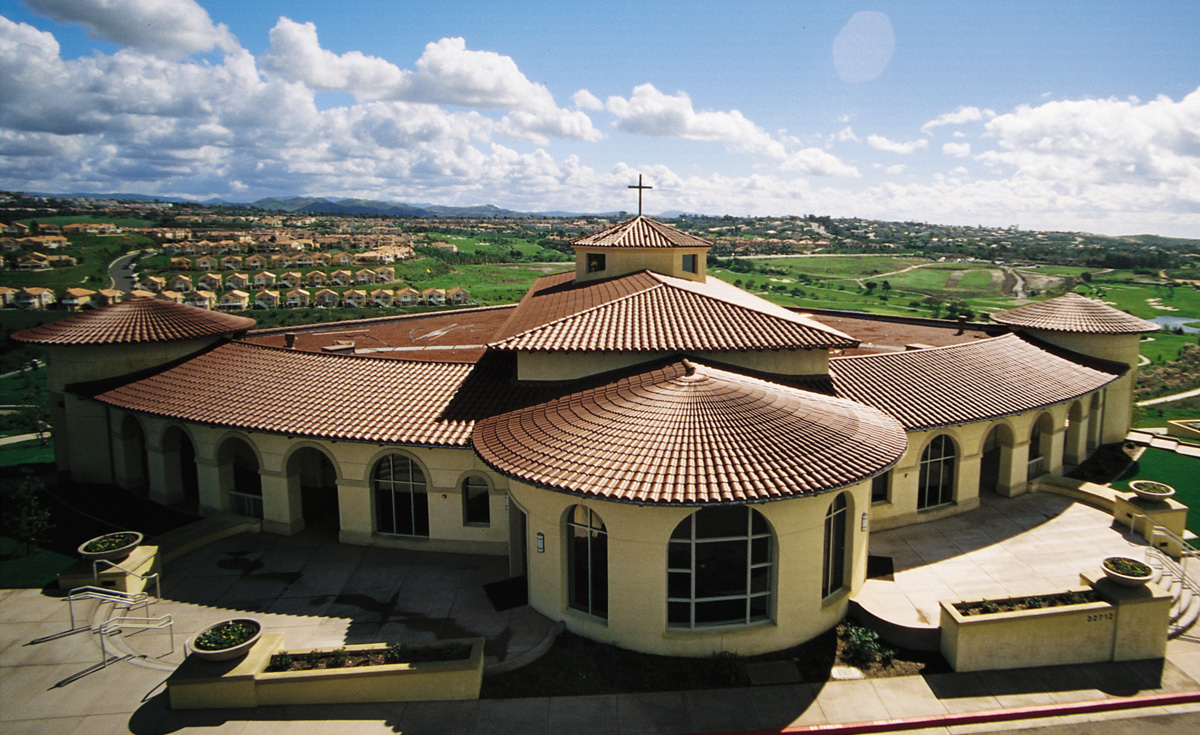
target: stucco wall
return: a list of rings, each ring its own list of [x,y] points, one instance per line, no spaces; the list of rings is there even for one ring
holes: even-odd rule
[[[646,506],[587,499],[513,483],[511,493],[527,517],[526,547],[531,606],[551,618],[564,621],[569,629],[589,638],[640,651],[667,655],[704,656],[723,650],[749,655],[781,649],[810,639],[842,620],[850,597],[864,582],[866,570],[866,535],[860,522],[869,497],[869,484],[863,483],[848,490],[847,577],[851,584],[822,601],[821,589],[825,515],[838,493],[755,504],[772,528],[774,557],[772,613],[770,621],[688,630],[667,627],[667,543],[672,532],[695,508]],[[589,507],[603,519],[608,536],[608,617],[604,620],[569,607],[566,535],[566,512],[577,503]],[[544,552],[537,552],[537,534],[543,534]]]
[[[578,246],[574,248],[576,253],[576,282],[583,282],[619,276],[644,270],[648,270],[673,277],[701,282],[706,281],[706,254],[709,248],[593,248]],[[586,273],[587,254],[596,253],[604,255],[606,268],[602,271]],[[682,265],[682,258],[684,254],[696,255],[697,273],[684,272]]]

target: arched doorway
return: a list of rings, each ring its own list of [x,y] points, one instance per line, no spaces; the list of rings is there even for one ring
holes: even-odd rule
[[[171,426],[164,432],[162,441],[165,473],[167,486],[165,496],[172,501],[181,501],[190,508],[199,508],[199,486],[195,447],[187,433],[179,426]]]
[[[990,430],[985,439],[982,448],[980,475],[980,492],[991,492],[997,493],[1009,489],[1011,457],[1013,441],[1013,432],[1006,424],[998,424]]]
[[[147,494],[149,473],[145,439],[145,435],[140,423],[134,415],[126,415],[121,426],[121,434],[124,470],[123,485],[126,489],[131,490],[143,496]]]
[[[321,451],[312,447],[301,447],[289,457],[286,468],[290,498],[296,498],[295,491],[299,494],[305,528],[322,528],[336,530],[340,528],[338,500],[337,471],[330,459]]]
[[[1095,393],[1092,397],[1089,410],[1087,449],[1088,454],[1096,450],[1101,444],[1102,414],[1101,393]]]
[[[232,436],[222,444],[218,452],[218,460],[220,467],[221,491],[228,497],[229,509],[233,513],[263,519],[263,502],[259,460],[255,451],[245,440]]]
[[[1086,443],[1086,437],[1087,427],[1081,402],[1077,401],[1072,403],[1069,409],[1065,434],[1064,451],[1064,463],[1073,467],[1082,463],[1087,456]]]
[[[1053,439],[1053,423],[1049,414],[1043,413],[1035,423],[1030,435],[1028,453],[1027,474],[1026,481],[1031,481],[1050,470],[1047,465],[1047,458],[1050,454],[1050,445]]]

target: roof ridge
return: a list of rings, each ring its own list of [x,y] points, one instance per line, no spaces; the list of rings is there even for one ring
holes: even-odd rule
[[[902,355],[916,353],[928,353],[953,349],[961,349],[1008,338],[1020,338],[1014,331],[1005,334],[983,338],[971,342],[923,348],[915,350],[892,351],[879,353],[830,357],[831,362],[835,360],[840,361],[856,360],[866,358],[881,358],[896,355]]]
[[[272,345],[247,341],[240,339],[229,339],[227,344],[242,345],[268,351],[282,352],[294,355],[307,355],[322,358],[336,358],[373,361],[390,363],[409,364],[453,365],[474,364],[478,361],[415,360],[413,359],[382,357],[368,354],[351,354],[306,350],[300,350],[284,346]]]
[[[635,291],[595,305],[557,318],[548,322],[543,323],[511,335],[503,339],[488,344],[489,347],[511,341],[515,339],[556,325],[570,319],[574,319],[585,314],[622,302],[633,297],[663,288],[667,285],[661,282],[657,286]],[[616,277],[620,278],[647,273],[651,275],[657,275],[648,269]]]

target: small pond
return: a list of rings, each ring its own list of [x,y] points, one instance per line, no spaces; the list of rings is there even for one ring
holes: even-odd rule
[[[1182,328],[1183,333],[1200,334],[1200,328],[1185,325],[1200,322],[1200,318],[1193,316],[1176,316],[1160,315],[1150,320],[1165,329],[1169,329]]]

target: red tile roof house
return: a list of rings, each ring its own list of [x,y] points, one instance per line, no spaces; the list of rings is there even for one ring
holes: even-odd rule
[[[93,299],[96,295],[96,291],[82,288],[69,288],[64,290],[61,299],[58,300],[67,310],[78,311],[88,307],[93,306]]]
[[[191,476],[203,514],[227,512],[251,493],[265,533],[297,534],[322,502],[336,506],[341,542],[412,549],[421,553],[480,553],[507,556],[513,574],[526,576],[530,607],[583,636],[650,653],[706,657],[719,650],[751,655],[797,645],[837,625],[865,583],[870,532],[974,511],[984,493],[1015,495],[1031,489],[1031,472],[1061,473],[1103,443],[1122,442],[1128,429],[1139,337],[1156,327],[1094,301],[1067,296],[999,313],[994,333],[907,352],[837,356],[860,345],[856,337],[705,275],[707,241],[639,216],[574,241],[576,270],[539,278],[516,307],[474,308],[307,327],[249,332],[253,320],[137,298],[14,334],[47,350],[58,468],[76,481],[143,489],[163,504],[181,501]],[[296,491],[315,465],[334,480],[310,494]],[[235,460],[260,471],[256,481],[232,470]]]

